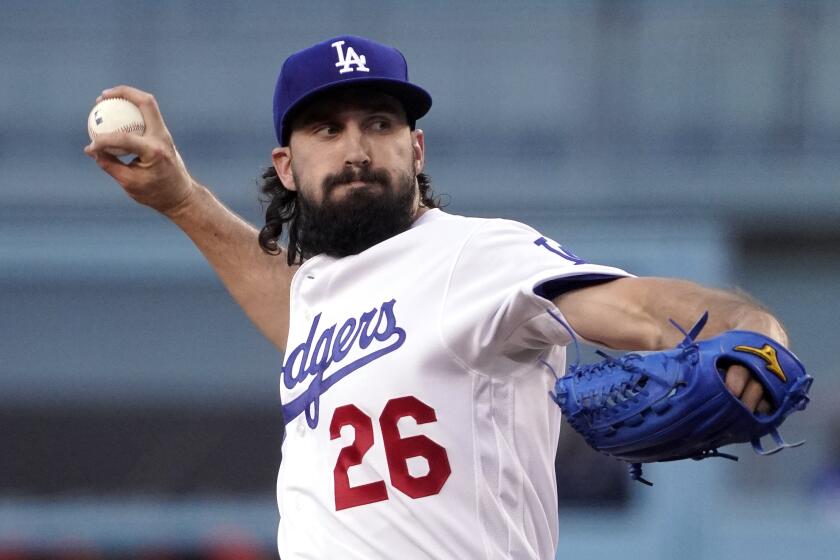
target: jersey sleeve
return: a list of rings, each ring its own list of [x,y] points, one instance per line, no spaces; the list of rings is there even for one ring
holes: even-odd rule
[[[464,243],[452,267],[441,310],[440,327],[443,342],[454,356],[470,369],[492,374],[499,368],[506,369],[505,361],[533,361],[552,345],[568,345],[576,335],[551,300],[562,293],[588,284],[631,275],[621,269],[589,263],[559,244],[526,225],[508,220],[486,220]]]

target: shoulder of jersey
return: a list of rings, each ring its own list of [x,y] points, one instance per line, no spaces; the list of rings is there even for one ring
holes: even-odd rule
[[[434,223],[447,224],[469,228],[474,227],[482,227],[488,229],[517,230],[532,233],[536,233],[535,229],[528,225],[514,220],[503,218],[488,218],[468,216],[447,213],[443,211],[439,211],[432,215],[430,220],[420,226]]]

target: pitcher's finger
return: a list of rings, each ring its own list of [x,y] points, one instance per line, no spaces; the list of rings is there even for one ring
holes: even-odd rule
[[[89,144],[85,149],[85,153],[90,156],[101,169],[116,180],[119,184],[128,184],[131,178],[131,172],[129,164],[124,163],[115,156],[103,151],[94,151]]]
[[[764,392],[763,387],[760,382],[752,378],[748,383],[741,396],[741,401],[751,412],[755,412],[760,401],[762,400]]]
[[[96,154],[105,153],[111,156],[113,152],[121,150],[138,156],[142,161],[149,158],[153,151],[150,140],[136,134],[120,132],[98,134],[89,146],[89,151]]]
[[[732,365],[727,369],[725,377],[725,384],[734,395],[740,398],[747,384],[750,379],[750,375],[748,370],[742,366],[738,365]]]
[[[166,130],[165,124],[161,115],[159,107],[153,95],[149,93],[127,85],[119,85],[105,90],[101,93],[103,98],[109,98],[120,97],[132,102],[139,108],[144,119],[147,133],[155,134]]]
[[[770,414],[773,410],[773,408],[769,401],[763,398],[759,403],[757,409],[756,407],[756,412],[763,414]]]

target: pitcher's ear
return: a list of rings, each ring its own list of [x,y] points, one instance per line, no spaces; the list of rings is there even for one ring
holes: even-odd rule
[[[273,165],[277,173],[279,179],[288,190],[297,191],[297,186],[294,179],[291,165],[292,157],[290,148],[288,147],[277,147],[272,150],[272,159]]]

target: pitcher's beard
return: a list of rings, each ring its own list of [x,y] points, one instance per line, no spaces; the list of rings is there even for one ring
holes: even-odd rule
[[[327,177],[323,185],[324,199],[320,205],[312,204],[299,190],[297,203],[299,213],[297,242],[305,259],[322,253],[337,258],[357,254],[383,241],[408,230],[413,222],[416,187],[416,179],[413,173],[401,173],[394,182],[387,170],[364,169],[360,171],[347,170]],[[348,189],[342,198],[336,199],[331,193],[338,188]],[[348,187],[346,183],[361,181],[369,185],[361,187]]]

